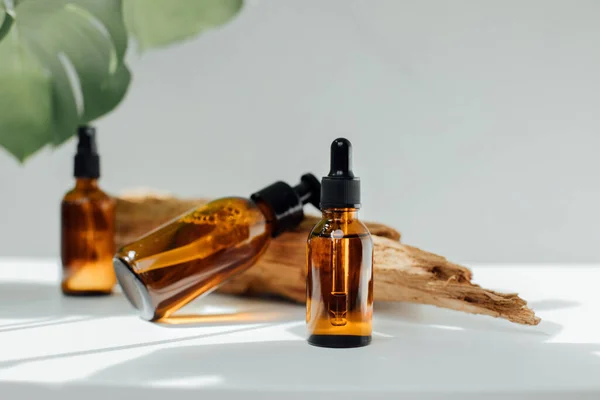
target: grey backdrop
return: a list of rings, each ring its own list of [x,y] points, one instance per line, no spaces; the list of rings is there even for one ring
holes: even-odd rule
[[[307,170],[322,176],[328,169],[328,147],[332,139],[343,134],[354,142],[356,171],[363,181],[363,218],[388,222],[402,231],[404,241],[463,262],[599,262],[600,159],[597,155],[600,144],[600,1],[431,1],[266,0],[248,2],[241,15],[228,25],[183,44],[137,57],[131,53],[134,80],[127,98],[116,111],[98,122],[104,187],[114,194],[131,187],[150,187],[186,196],[245,195],[279,178],[293,182]],[[55,152],[46,150],[32,158],[24,167],[0,151],[0,256],[57,256],[60,198],[71,184],[73,140]]]

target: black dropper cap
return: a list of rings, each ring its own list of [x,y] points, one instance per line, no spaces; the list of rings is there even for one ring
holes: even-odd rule
[[[287,230],[293,229],[304,219],[303,206],[305,204],[310,203],[319,209],[319,204],[321,185],[315,176],[311,174],[306,174],[301,177],[301,182],[297,185],[293,187],[284,182],[280,181],[276,182],[253,194],[250,198],[254,201],[261,201],[269,205],[272,210],[275,217],[275,227],[272,236],[275,237]]]
[[[78,139],[77,152],[74,159],[74,176],[77,178],[88,178],[97,179],[100,175],[100,166],[95,137],[96,131],[94,127],[88,126],[80,126],[77,131]]]
[[[350,141],[344,138],[338,138],[331,143],[330,170],[328,176],[322,178],[321,200],[320,205],[321,209],[332,208],[360,208],[360,179],[354,176],[352,169],[352,146]]]

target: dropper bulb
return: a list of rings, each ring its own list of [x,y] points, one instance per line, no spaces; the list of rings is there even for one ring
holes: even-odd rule
[[[340,177],[353,178],[354,176],[352,169],[352,146],[350,140],[343,138],[338,138],[332,142],[331,147],[329,177]]]
[[[360,208],[360,179],[354,175],[352,168],[352,146],[350,141],[345,138],[337,138],[331,143],[330,170],[328,175],[322,178],[320,205],[321,209],[332,208]]]

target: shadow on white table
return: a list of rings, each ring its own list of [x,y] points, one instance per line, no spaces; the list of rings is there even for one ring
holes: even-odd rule
[[[177,399],[218,398],[302,398],[309,397],[433,399],[526,399],[600,398],[600,339],[597,327],[589,323],[593,294],[580,284],[565,294],[563,281],[561,297],[553,297],[561,270],[547,270],[544,275],[556,277],[545,286],[528,286],[540,272],[521,268],[516,275],[521,282],[513,286],[532,300],[530,304],[544,320],[538,327],[524,327],[488,317],[475,316],[419,305],[383,303],[376,304],[374,344],[364,348],[343,350],[310,347],[304,340],[304,307],[283,302],[248,300],[213,294],[190,305],[168,324],[151,324],[138,318],[121,294],[100,298],[66,298],[60,295],[55,280],[47,278],[0,276],[0,358],[0,391],[2,399],[44,397],[100,399],[131,398],[157,399],[174,395]],[[476,272],[501,284],[502,269],[480,269]],[[10,265],[43,276],[39,268]],[[598,278],[596,270],[582,270],[589,280]]]

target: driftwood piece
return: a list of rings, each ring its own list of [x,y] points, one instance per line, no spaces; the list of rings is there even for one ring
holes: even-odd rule
[[[374,240],[374,297],[376,301],[402,301],[432,305],[465,312],[503,318],[520,324],[537,325],[540,320],[527,306],[527,302],[514,293],[507,294],[485,289],[471,282],[472,274],[468,268],[450,262],[445,258],[399,242],[401,233],[385,225],[376,223],[367,223]],[[296,230],[283,234],[274,240],[255,266],[226,283],[218,290],[222,293],[245,295],[274,294],[298,302],[305,302],[305,246],[308,233],[317,221],[316,217],[308,216]],[[171,220],[187,210],[205,203],[205,199],[183,200],[172,197],[142,194],[134,196],[124,195],[117,199],[117,228],[116,241],[118,246],[131,242],[143,234]]]

